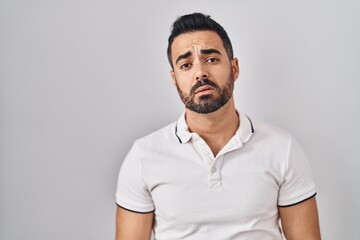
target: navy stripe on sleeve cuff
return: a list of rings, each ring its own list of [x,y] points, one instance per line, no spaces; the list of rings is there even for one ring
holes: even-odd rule
[[[295,203],[288,205],[282,205],[284,206],[278,205],[278,207],[290,207],[301,203],[312,198],[316,196],[317,193],[316,193],[311,196],[307,198],[296,203]]]
[[[126,207],[120,206],[117,202],[116,204],[117,206],[125,210],[136,213],[141,214],[146,214],[151,213],[155,211],[155,209],[151,211],[147,212],[143,212],[135,211],[130,209],[124,208]]]

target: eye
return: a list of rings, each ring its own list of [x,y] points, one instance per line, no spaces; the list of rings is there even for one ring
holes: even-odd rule
[[[181,65],[180,68],[181,69],[185,69],[183,70],[190,68],[191,64],[189,63],[185,63]]]
[[[220,61],[216,58],[214,57],[210,57],[206,59],[206,62],[210,63],[214,63]]]

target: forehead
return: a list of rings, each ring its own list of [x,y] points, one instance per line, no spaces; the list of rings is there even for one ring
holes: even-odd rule
[[[221,39],[217,33],[212,31],[196,31],[194,32],[185,33],[178,35],[174,40],[171,47],[172,53],[172,58],[175,59],[179,55],[189,51],[195,52],[202,49],[206,49],[213,48],[218,50],[224,54],[225,50]]]

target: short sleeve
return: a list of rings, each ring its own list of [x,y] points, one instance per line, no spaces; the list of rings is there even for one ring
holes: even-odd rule
[[[152,200],[151,195],[147,187],[143,178],[142,159],[143,154],[138,146],[136,142],[135,142],[124,160],[119,172],[118,179],[116,194],[116,202],[118,206],[131,211],[141,213],[146,213],[154,211],[154,205]]]
[[[278,206],[283,207],[290,206],[301,202],[316,195],[316,190],[310,167],[308,160],[303,151],[297,142],[290,135],[288,146],[288,155],[287,160],[285,164],[285,169],[284,178],[282,183],[280,187],[279,193]]]

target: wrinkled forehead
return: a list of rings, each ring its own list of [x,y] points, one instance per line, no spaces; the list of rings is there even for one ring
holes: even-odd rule
[[[227,54],[226,53],[221,39],[216,32],[210,31],[194,31],[196,32],[183,33],[176,37],[173,42],[171,47],[172,53],[172,60],[176,59],[180,55],[190,51],[194,54],[199,53],[203,49],[216,49],[223,54]]]

